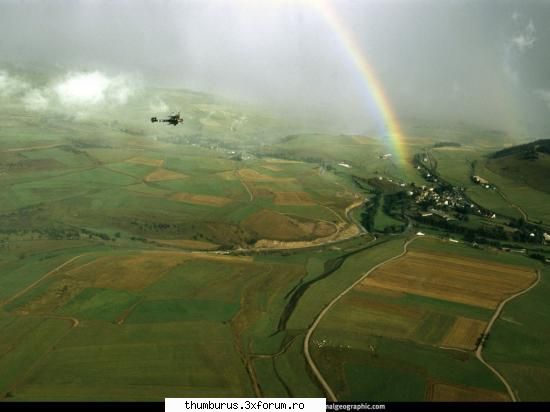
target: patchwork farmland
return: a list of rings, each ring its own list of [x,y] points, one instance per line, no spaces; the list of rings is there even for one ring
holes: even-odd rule
[[[396,376],[415,383],[402,393],[402,400],[509,400],[506,390],[498,378],[477,359],[474,352],[489,337],[484,335],[487,325],[499,303],[508,297],[527,288],[538,280],[535,271],[527,266],[504,264],[479,254],[476,258],[452,253],[428,252],[424,247],[415,250],[414,243],[403,257],[387,263],[375,270],[339,301],[321,322],[313,337],[312,348],[315,361],[339,398],[360,399],[366,393],[380,401],[391,399],[392,389],[379,390],[382,383],[399,382]],[[376,370],[377,380],[364,379],[369,370]],[[458,367],[461,373],[450,372]],[[354,383],[360,377],[363,384]]]
[[[387,156],[384,143],[368,136],[309,133],[287,123],[248,112],[239,132],[233,132],[234,122],[245,115],[233,107],[192,92],[155,90],[168,101],[188,105],[185,128],[160,128],[144,123],[150,109],[139,103],[126,112],[93,115],[89,120],[46,121],[10,107],[0,113],[3,140],[0,149],[0,396],[2,400],[159,400],[169,396],[327,396],[327,392],[306,360],[304,343],[339,400],[510,400],[502,381],[476,358],[475,349],[482,347],[484,358],[506,377],[518,399],[543,399],[550,377],[550,361],[542,344],[547,342],[548,287],[543,262],[527,257],[534,252],[544,254],[548,247],[521,243],[529,252],[503,251],[491,237],[476,243],[415,220],[418,210],[413,195],[428,183],[410,161],[402,166]],[[461,165],[450,165],[450,150],[433,149],[441,170],[487,206],[520,213],[496,193],[485,193],[467,179],[472,149],[455,151]],[[487,335],[486,329],[500,302],[535,283],[538,270],[542,274],[535,288],[507,304]],[[463,227],[506,224],[504,216],[493,221],[471,214]],[[357,281],[357,285],[329,308],[309,340],[305,337],[326,306]],[[408,150],[423,153],[430,138],[410,138]],[[419,229],[429,235],[411,242],[405,255],[392,261]],[[114,123],[115,114],[128,124]],[[381,264],[360,282],[364,274]]]

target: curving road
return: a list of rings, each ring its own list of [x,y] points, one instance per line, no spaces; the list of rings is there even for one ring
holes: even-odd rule
[[[499,372],[483,358],[482,353],[486,337],[488,336],[493,325],[500,315],[505,304],[514,299],[528,292],[538,284],[541,278],[540,270],[537,270],[537,278],[530,286],[525,289],[510,296],[506,300],[501,301],[494,314],[483,333],[483,341],[479,344],[475,353],[476,357],[489,369],[496,375],[505,386],[510,397],[513,402],[517,402],[518,400],[510,385],[503,375]]]
[[[406,242],[403,247],[403,251],[399,254],[383,261],[374,266],[351,285],[338,295],[331,301],[325,307],[318,315],[308,330],[304,342],[304,346],[303,348],[306,360],[312,371],[315,376],[332,402],[336,402],[337,400],[336,396],[320,372],[312,358],[309,351],[309,345],[311,337],[316,328],[322,319],[335,303],[362,281],[371,273],[383,265],[401,257],[407,252],[407,248],[409,244],[419,237],[417,235]]]
[[[17,292],[8,299],[1,304],[0,307],[5,306],[27,292],[45,279],[51,275],[84,255],[85,254],[78,255],[66,261],[60,265],[51,270],[37,280],[18,292]]]
[[[351,285],[329,302],[316,318],[308,330],[304,342],[304,353],[306,360],[312,371],[330,400],[334,402],[337,401],[337,397],[324,378],[313,360],[309,351],[310,338],[320,322],[333,305],[374,271],[385,264],[402,257],[407,251],[408,246],[420,236],[415,236],[407,241],[403,246],[403,250],[400,254],[381,262],[374,266]],[[500,315],[506,303],[532,290],[539,282],[541,278],[540,270],[537,270],[537,278],[529,287],[510,296],[501,302],[486,327],[483,333],[484,338],[489,334],[495,322]],[[518,400],[507,379],[482,357],[483,344],[480,344],[475,353],[477,359],[481,362],[498,377],[505,387],[512,401],[517,402]],[[451,348],[442,347],[442,349],[455,349]]]

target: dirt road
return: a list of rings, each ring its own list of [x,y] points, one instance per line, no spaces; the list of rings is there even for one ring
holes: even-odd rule
[[[477,358],[499,378],[506,388],[508,393],[510,397],[513,402],[517,402],[518,400],[509,383],[503,375],[499,372],[483,358],[482,351],[484,346],[483,342],[489,334],[491,329],[493,325],[500,315],[505,304],[514,299],[526,293],[535,287],[539,282],[541,277],[539,269],[537,272],[537,277],[535,281],[527,288],[517,293],[512,295],[506,299],[501,302],[497,308],[493,316],[487,325],[486,329],[483,333],[483,340],[481,344],[479,344],[475,353]]]
[[[358,284],[364,280],[367,276],[380,267],[385,264],[401,257],[407,252],[407,248],[410,243],[414,241],[417,237],[413,237],[404,243],[403,250],[400,254],[386,260],[374,266],[351,285],[329,302],[316,318],[308,330],[304,341],[304,345],[303,349],[306,360],[313,373],[322,386],[330,401],[336,402],[337,400],[336,396],[320,372],[312,358],[309,351],[309,347],[311,336],[322,319],[335,303],[351,290]]]
[[[8,304],[24,294],[51,275],[84,255],[85,254],[81,254],[74,257],[66,261],[60,265],[53,269],[48,272],[37,280],[18,292],[17,292],[4,302],[1,306],[4,306]]]

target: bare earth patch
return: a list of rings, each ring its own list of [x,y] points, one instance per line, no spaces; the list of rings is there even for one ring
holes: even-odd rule
[[[144,165],[160,167],[163,163],[163,160],[158,159],[154,159],[142,157],[135,157],[130,159],[126,160],[127,163],[141,164]]]
[[[202,195],[183,192],[179,192],[170,197],[173,200],[180,201],[180,202],[218,207],[222,207],[233,201],[232,199],[224,197],[213,196],[207,195]]]
[[[164,181],[173,180],[177,180],[184,179],[188,177],[187,175],[160,168],[159,168],[145,177],[145,181],[148,182]]]

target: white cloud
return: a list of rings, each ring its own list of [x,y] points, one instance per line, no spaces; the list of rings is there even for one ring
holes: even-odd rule
[[[71,73],[62,81],[52,88],[63,105],[71,105],[75,104],[80,105],[102,103],[104,100],[104,95],[109,83],[108,78],[97,72],[91,73]]]
[[[532,20],[531,19],[522,32],[512,39],[513,43],[521,53],[533,47],[536,40],[535,33],[536,29]]]
[[[134,76],[121,75],[109,76],[99,71],[87,72],[69,72],[62,78],[40,88],[36,87],[21,79],[10,74],[4,70],[0,70],[0,97],[9,97],[23,104],[27,110],[38,111],[54,108],[70,107],[81,113],[98,106],[114,106],[125,105],[128,101],[141,87],[141,82]]]
[[[70,106],[74,105],[83,106],[91,106],[101,104],[112,104],[121,105],[125,104],[134,93],[136,88],[134,83],[130,78],[120,75],[111,78],[101,72],[96,71],[92,72],[82,72],[70,73],[61,81],[54,85],[52,89],[62,104]]]
[[[29,88],[29,84],[17,78],[12,76],[6,71],[0,70],[0,96],[5,97],[9,97],[24,91]]]
[[[50,105],[50,99],[43,90],[36,89],[32,89],[25,94],[22,98],[22,102],[27,110],[38,111],[46,110]]]
[[[121,105],[126,104],[129,98],[136,92],[136,88],[130,79],[123,76],[119,76],[112,79],[109,87],[106,94],[107,101]]]
[[[520,83],[520,77],[516,65],[519,56],[527,50],[533,48],[536,40],[535,34],[536,28],[531,18],[522,30],[514,37],[505,42],[503,49],[504,53],[503,55],[502,68],[504,73],[514,85],[518,86]],[[512,19],[519,25],[521,20],[527,21],[520,13],[514,12],[512,15]]]

